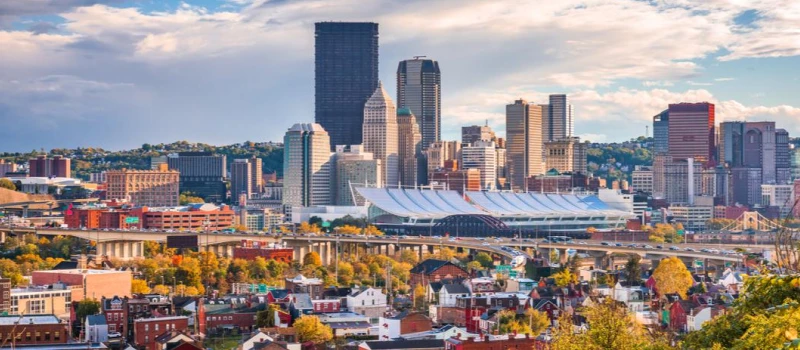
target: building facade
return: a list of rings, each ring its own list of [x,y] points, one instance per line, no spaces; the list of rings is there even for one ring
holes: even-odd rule
[[[691,204],[695,195],[700,195],[702,192],[702,165],[696,162],[682,161],[674,161],[664,165],[664,178],[665,198],[668,203],[672,203]]]
[[[379,79],[379,38],[378,23],[319,22],[315,24],[315,122],[320,125],[330,134],[329,152],[337,145],[345,145],[362,144],[362,129],[364,104],[378,87]]]
[[[692,157],[697,162],[703,164],[714,163],[716,145],[715,122],[715,105],[707,102],[700,103],[690,103],[670,104],[668,111],[668,154],[675,160],[685,160]]]
[[[401,61],[398,66],[397,75],[397,108],[407,108],[415,115],[420,128],[422,140],[422,149],[427,149],[432,143],[437,142],[441,139],[441,75],[438,62],[430,59],[417,58]]]
[[[67,178],[71,177],[71,161],[69,158],[65,158],[61,156],[53,156],[53,158],[48,158],[43,155],[41,155],[29,160],[29,177],[58,177]]]
[[[419,184],[418,160],[421,154],[421,140],[422,138],[417,120],[414,114],[407,108],[399,108],[397,112],[398,138],[398,162],[399,180],[402,186],[415,186]]]
[[[462,127],[462,138],[461,140],[462,144],[468,145],[481,140],[494,141],[496,140],[496,136],[493,130],[487,125],[480,126],[478,125],[466,126]]]
[[[470,169],[456,170],[440,169],[429,174],[429,184],[438,189],[454,190],[462,194],[466,191],[480,191],[481,187],[481,182],[480,171],[477,169]]]
[[[482,190],[493,190],[497,189],[497,157],[496,146],[493,141],[483,141],[479,140],[462,148],[461,169],[477,169],[480,173],[480,186]]]
[[[363,145],[366,152],[372,153],[375,159],[379,159],[382,165],[381,174],[384,185],[388,187],[398,186],[399,180],[399,159],[398,136],[397,111],[393,102],[380,83],[373,95],[369,99],[364,106],[363,137]]]
[[[542,108],[521,99],[506,106],[506,140],[508,177],[511,189],[520,190],[525,188],[525,179],[531,176],[544,173],[542,158]]]
[[[230,185],[231,203],[240,204],[239,197],[243,196],[248,199],[253,193],[253,181],[252,177],[253,173],[252,166],[254,165],[249,162],[249,159],[237,159],[231,163],[230,176]]]
[[[669,147],[669,110],[665,110],[653,117],[653,127],[654,149],[654,154],[667,154]]]
[[[569,102],[569,97],[565,94],[555,94],[549,96],[549,105],[547,105],[547,114],[543,114],[542,131],[542,141],[555,141],[560,139],[573,137],[574,131],[574,112],[573,107]]]
[[[634,192],[638,192],[639,191],[647,193],[653,193],[654,186],[653,183],[653,172],[652,167],[646,166],[636,166],[631,176],[631,184]]]
[[[334,204],[342,206],[363,205],[365,200],[353,188],[354,186],[375,187],[383,187],[381,172],[382,171],[381,160],[373,158],[373,154],[365,151],[361,145],[352,145],[348,146],[338,145],[335,157],[335,184],[334,193],[335,199]]]
[[[113,199],[126,200],[136,205],[149,206],[174,206],[179,204],[180,172],[172,170],[166,170],[166,166],[162,166],[160,170],[110,170],[106,172],[107,184],[107,189],[106,198]]]
[[[555,169],[559,172],[581,173],[585,174],[587,171],[587,156],[588,144],[580,142],[580,138],[576,137],[571,137],[550,141],[544,142],[545,156],[545,170]]]
[[[189,192],[204,199],[208,202],[225,202],[227,190],[225,182],[225,178],[227,173],[227,167],[226,156],[222,155],[216,155],[210,152],[178,152],[180,153],[168,155],[167,162],[170,170],[176,170],[180,172],[180,186],[181,192]]]
[[[795,189],[793,184],[778,185],[772,184],[761,184],[761,205],[765,207],[777,207],[780,211],[780,217],[783,218],[790,214],[795,202]]]
[[[424,151],[426,156],[427,170],[428,173],[444,168],[447,161],[458,161],[461,157],[462,144],[458,141],[441,141],[433,144]]]
[[[284,169],[283,192],[283,204],[290,206],[313,206],[330,204],[331,198],[331,166],[330,137],[320,124],[295,124],[287,132],[284,137]]]

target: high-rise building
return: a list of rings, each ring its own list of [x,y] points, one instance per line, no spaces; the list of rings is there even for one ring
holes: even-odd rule
[[[668,203],[673,204],[691,204],[694,196],[702,194],[702,165],[696,162],[691,162],[692,164],[686,160],[674,161],[666,164],[664,168],[665,169],[664,176],[665,198]],[[693,181],[690,183],[690,177]]]
[[[362,144],[363,107],[378,86],[379,75],[378,58],[379,60],[378,23],[319,22],[315,24],[315,121],[329,133],[332,146]]]
[[[430,185],[438,189],[453,190],[463,195],[464,191],[480,191],[481,187],[480,171],[477,169],[464,169],[460,170],[440,169],[429,174]]]
[[[651,167],[645,166],[639,166],[637,165],[632,173],[631,178],[631,185],[635,193],[639,191],[647,193],[653,193],[653,171]]]
[[[761,191],[762,195],[760,204],[765,207],[778,207],[780,212],[780,217],[783,218],[790,214],[795,201],[794,184],[783,184],[779,185],[771,184],[761,184]]]
[[[545,156],[545,167],[548,171],[551,169],[555,169],[560,173],[566,172],[587,174],[587,154],[588,148],[587,144],[580,142],[580,137],[569,137],[551,141],[544,142]]]
[[[475,125],[462,127],[462,138],[461,142],[465,145],[470,145],[477,141],[485,140],[488,141],[495,141],[496,137],[494,132],[488,124],[483,126]]]
[[[398,167],[399,161],[397,112],[395,105],[381,84],[380,84],[366,103],[363,110],[364,117],[363,128],[363,146],[365,151],[373,154],[374,158],[381,161],[382,169],[381,173],[382,181],[386,187],[396,187],[399,183],[399,171]]]
[[[424,151],[426,160],[428,173],[432,173],[434,171],[445,167],[445,163],[448,161],[456,161],[457,164],[461,157],[462,144],[458,141],[440,141],[431,144],[429,148]]]
[[[480,186],[482,190],[493,190],[497,188],[497,157],[496,146],[493,141],[483,140],[479,140],[470,145],[466,145],[462,148],[461,169],[478,169],[480,172]]]
[[[284,157],[283,204],[291,207],[328,205],[331,201],[331,164],[330,137],[321,125],[315,124],[295,124],[287,131],[284,137]]]
[[[775,154],[776,176],[775,184],[788,184],[792,182],[791,167],[791,147],[789,141],[789,133],[784,129],[776,129],[776,149]]]
[[[690,103],[670,104],[668,110],[668,154],[676,161],[692,158],[697,162],[706,166],[714,164],[715,152],[715,107],[713,103],[703,102],[701,103]]]
[[[426,149],[433,143],[441,140],[441,75],[438,62],[430,59],[422,59],[418,57],[413,59],[401,61],[398,66],[397,73],[397,107],[402,108],[408,108],[417,118],[422,136],[422,148]]]
[[[223,202],[226,198],[227,187],[226,189],[225,179],[227,171],[226,159],[226,155],[216,155],[209,152],[178,152],[180,153],[168,155],[167,162],[169,169],[180,171],[180,190],[183,192],[191,192],[192,195],[201,197],[207,202]]]
[[[668,164],[672,163],[672,158],[668,155],[664,153],[656,153],[653,157],[653,191],[652,193],[655,198],[666,198],[666,184],[665,175],[667,163]]]
[[[109,170],[106,172],[107,186],[107,191],[106,198],[113,199],[125,200],[136,205],[156,207],[165,206],[177,206],[179,203],[179,171],[168,170],[166,165],[162,164],[159,170]]]
[[[516,190],[525,190],[525,179],[531,176],[544,173],[542,158],[542,108],[521,99],[506,106],[507,166],[511,189]]]
[[[800,179],[800,148],[795,147],[793,144],[790,144],[790,162],[791,174],[792,184],[795,180]]]
[[[498,147],[495,150],[496,154],[497,164],[497,181],[499,189],[505,189],[507,181],[507,164],[506,149]]]
[[[549,96],[549,105],[547,105],[547,113],[542,115],[543,120],[542,125],[542,137],[543,141],[553,141],[565,138],[572,137],[574,133],[574,112],[573,107],[569,102],[567,94],[554,94]]]
[[[665,154],[668,152],[669,126],[669,110],[665,110],[658,114],[653,117],[653,127],[654,149],[654,154]]]
[[[399,177],[400,183],[404,186],[415,186],[420,184],[419,174],[418,169],[419,157],[421,157],[421,136],[418,123],[414,114],[407,108],[398,108],[397,113],[398,139],[398,161]]]
[[[157,170],[160,168],[160,164],[168,164],[167,161],[167,156],[157,156],[155,157],[151,157],[150,160],[150,169],[153,170]]]
[[[3,159],[0,159],[0,177],[5,177],[7,172],[8,173],[12,173],[17,171],[17,164],[12,162],[7,162]]]
[[[254,156],[249,159],[249,163],[251,164],[251,187],[253,193],[263,193],[264,182],[263,181],[263,163],[261,159]]]
[[[249,198],[253,193],[252,180],[252,170],[253,164],[250,163],[249,159],[237,159],[231,163],[230,176],[230,181],[231,185],[230,188],[231,202],[238,204],[242,204],[239,199],[241,195],[245,198]]]
[[[337,145],[335,157],[335,182],[334,191],[335,205],[343,206],[364,205],[364,199],[358,192],[354,190],[354,187],[383,187],[381,172],[381,161],[373,158],[373,154],[365,151],[361,145]]]
[[[58,177],[67,178],[71,177],[71,161],[69,158],[65,158],[61,156],[53,156],[53,158],[48,158],[43,155],[41,155],[29,160],[29,177]]]

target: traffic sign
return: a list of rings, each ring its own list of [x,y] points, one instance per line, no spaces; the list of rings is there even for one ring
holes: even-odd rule
[[[511,265],[498,265],[496,269],[498,273],[499,272],[507,272],[511,271]]]
[[[321,223],[321,227],[323,228],[327,228],[331,226],[331,225],[330,221],[324,221]]]
[[[701,260],[695,260],[695,262],[694,262],[696,267],[702,267],[703,265],[703,261]]]
[[[677,234],[682,236],[683,234],[684,236],[685,230],[681,229],[680,229],[678,231],[677,229]]]
[[[125,218],[125,223],[128,224],[135,224],[139,223],[139,217],[134,216],[130,216]]]

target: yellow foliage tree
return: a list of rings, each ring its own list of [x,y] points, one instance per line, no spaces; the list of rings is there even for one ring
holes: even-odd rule
[[[302,222],[298,227],[298,232],[303,233],[313,233],[315,234],[320,232],[320,227],[315,224],[310,224],[307,222]]]
[[[157,285],[153,287],[152,292],[161,295],[168,295],[170,291],[168,286],[163,285]]]
[[[572,273],[569,269],[565,269],[551,276],[555,279],[555,284],[560,287],[565,287],[571,284],[576,283],[578,279],[576,275]]]
[[[369,225],[365,228],[364,233],[365,235],[380,236],[384,234],[383,232],[379,230],[376,226],[372,225]]]
[[[147,294],[151,292],[151,290],[148,286],[146,281],[138,279],[133,279],[131,282],[131,293],[134,294]]]
[[[328,342],[333,338],[333,334],[331,328],[321,322],[317,316],[305,315],[300,317],[294,322],[293,326],[299,341],[303,343],[306,342],[312,342],[316,344],[320,344]]]
[[[355,226],[349,225],[343,225],[336,228],[336,232],[340,234],[345,234],[354,235],[359,234],[361,233],[361,229]]]
[[[322,265],[322,261],[320,255],[316,252],[309,252],[304,256],[303,261],[303,265],[306,266],[320,266]]]
[[[656,283],[656,291],[661,295],[677,293],[681,298],[685,298],[687,292],[692,286],[694,282],[691,274],[684,263],[677,257],[670,257],[660,261],[657,267],[653,273],[653,277]]]

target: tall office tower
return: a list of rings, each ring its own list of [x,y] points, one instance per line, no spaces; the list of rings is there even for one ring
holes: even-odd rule
[[[573,107],[569,102],[567,94],[555,94],[549,96],[549,102],[547,114],[543,114],[542,131],[542,135],[543,141],[553,141],[573,136],[574,132],[574,112]],[[546,105],[538,105],[543,107]]]
[[[569,137],[551,141],[544,142],[545,154],[545,167],[548,171],[555,168],[558,172],[566,172],[587,174],[587,152],[588,148],[587,144],[580,142],[580,137]]]
[[[792,182],[791,169],[791,163],[790,154],[791,150],[789,140],[789,133],[784,129],[776,129],[776,151],[775,155],[776,175],[776,184],[787,184]]]
[[[507,164],[506,149],[498,147],[495,150],[496,154],[497,164],[497,181],[499,189],[504,189],[507,182]]]
[[[454,161],[457,163],[460,161],[462,148],[460,141],[441,141],[432,143],[429,148],[423,151],[424,152],[427,164],[427,172],[431,173],[439,169],[444,168],[446,161]]]
[[[665,110],[658,114],[653,117],[653,127],[654,149],[654,154],[665,154],[668,152],[669,126],[669,110]]]
[[[496,136],[493,130],[489,127],[487,121],[487,124],[483,126],[475,125],[462,127],[462,138],[461,142],[465,145],[470,145],[478,141],[484,140],[489,141],[496,141]]]
[[[363,106],[378,86],[379,78],[378,58],[379,58],[378,23],[319,22],[315,24],[315,121],[329,133],[332,146],[358,144],[362,143]]]
[[[530,176],[544,174],[542,158],[542,120],[541,107],[520,99],[506,106],[506,139],[508,179],[512,190],[525,190],[525,180]]]
[[[399,183],[398,165],[399,161],[397,112],[394,104],[380,82],[378,87],[366,103],[363,110],[364,117],[363,128],[363,146],[365,151],[373,153],[375,159],[380,159],[382,166],[381,176],[383,184],[387,187],[396,187]]]
[[[743,140],[745,122],[741,121],[735,121],[731,122],[722,122],[719,126],[720,131],[719,134],[718,158],[719,163],[732,168],[742,166],[744,154],[743,153]]]
[[[668,110],[668,153],[676,161],[691,158],[705,166],[713,165],[715,160],[715,106],[711,103],[704,102],[700,103],[690,103],[670,104]]]
[[[162,164],[159,169],[153,170],[110,170],[106,171],[107,187],[106,199],[114,199],[127,200],[135,205],[159,207],[160,206],[177,206],[179,203],[179,171],[168,170],[167,164]]]
[[[64,158],[61,156],[53,156],[53,158],[48,158],[43,155],[41,155],[29,160],[29,177],[58,177],[67,178],[71,177],[71,160],[68,158]]]
[[[479,140],[470,145],[465,145],[462,149],[461,169],[478,169],[480,172],[480,186],[482,190],[492,190],[497,189],[497,156],[496,145],[493,141],[483,140]]]
[[[397,103],[399,108],[409,108],[416,117],[419,124],[422,137],[422,146],[425,150],[433,143],[441,140],[441,75],[438,62],[430,59],[422,59],[418,57],[413,59],[401,61],[398,66],[397,73]]]
[[[800,148],[796,148],[793,144],[790,144],[790,159],[791,177],[792,181],[800,179]],[[800,195],[800,193],[797,194]]]
[[[381,164],[380,160],[374,159],[372,153],[364,152],[362,145],[337,145],[335,156],[335,182],[334,191],[335,205],[343,206],[364,205],[364,199],[353,187],[383,187],[381,180]]]
[[[686,160],[679,160],[666,164],[664,173],[665,189],[665,198],[668,203],[673,204],[690,204],[694,199],[692,194],[697,195],[702,194],[702,164],[691,162],[692,183],[690,185],[690,162]],[[689,186],[694,186],[691,190]]]
[[[210,152],[180,152],[177,154],[172,154],[168,156],[167,162],[169,169],[180,171],[180,190],[183,192],[190,192],[194,195],[202,198],[207,202],[223,202],[226,198],[226,191],[225,178],[227,173],[226,156],[222,155],[215,155]]]
[[[150,157],[150,169],[153,170],[157,170],[159,169],[161,164],[168,164],[167,161],[167,156],[158,156],[154,157]]]
[[[244,196],[244,198],[249,198],[253,193],[252,169],[253,165],[249,161],[249,159],[237,159],[231,164],[230,175],[230,184],[231,182],[230,190],[231,202],[238,204],[241,204],[239,200],[240,196]]]
[[[672,163],[672,159],[669,155],[662,153],[656,153],[653,157],[653,197],[658,198],[666,198],[666,186],[665,175],[667,163],[668,164]]]
[[[283,191],[283,204],[287,206],[309,206],[328,205],[331,201],[331,164],[330,137],[321,125],[315,124],[295,124],[287,131],[284,137],[284,168]]]
[[[415,115],[407,108],[399,108],[397,112],[398,138],[398,167],[400,182],[403,186],[415,186],[421,183],[419,177],[418,166],[419,168],[419,159],[421,156],[421,136]]]
[[[652,167],[647,166],[643,166],[637,165],[633,171],[631,175],[631,186],[634,192],[638,192],[653,193],[653,172]]]
[[[261,159],[254,156],[249,159],[249,163],[251,164],[251,185],[253,193],[262,193],[264,185],[263,182],[263,166],[262,159]]]

